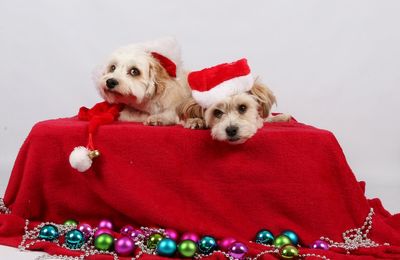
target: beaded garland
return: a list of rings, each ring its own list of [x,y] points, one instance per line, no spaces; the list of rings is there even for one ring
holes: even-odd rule
[[[42,223],[38,225],[31,230],[28,229],[29,220],[26,220],[25,227],[25,234],[23,235],[21,243],[18,248],[23,252],[38,242],[50,242],[42,239],[38,238],[43,227],[51,225],[57,228],[60,236],[51,241],[62,247],[75,251],[79,251],[83,254],[77,257],[63,255],[44,255],[37,258],[37,260],[46,259],[82,260],[92,255],[106,254],[113,256],[114,260],[118,260],[118,254],[112,251],[102,251],[97,249],[94,245],[94,234],[99,228],[93,228],[89,236],[80,248],[69,248],[65,243],[61,243],[59,238],[66,235],[69,231],[76,230],[77,225],[69,225],[57,224],[49,222]],[[342,248],[348,253],[359,248],[365,248],[381,246],[383,245],[388,246],[388,243],[380,244],[375,242],[368,238],[368,234],[372,227],[372,219],[374,212],[372,207],[362,227],[348,230],[342,233],[344,242],[335,242],[327,237],[322,237],[317,241],[321,242],[326,241],[329,247]],[[280,246],[260,243],[260,241],[254,242],[250,241],[250,243],[255,243],[264,245],[267,249],[259,253],[253,257],[249,257],[244,254],[242,259],[251,260],[256,260],[267,254],[274,254],[279,256],[284,259],[289,259],[311,257],[311,256],[326,260],[329,259],[325,255],[312,253],[300,254],[298,250],[301,246],[292,244]],[[164,229],[141,227],[138,233],[135,237],[131,237],[139,251],[136,255],[131,258],[133,260],[138,259],[145,254],[153,255],[157,255],[157,248],[148,248],[147,243],[149,238],[155,234],[159,234],[163,237],[169,237]],[[195,259],[201,259],[217,253],[224,255],[227,259],[232,260],[236,259],[232,253],[218,249],[206,254],[201,254],[198,250],[191,256]],[[6,214],[10,211],[1,207],[3,201],[0,199],[0,211]],[[288,255],[283,255],[286,251]]]

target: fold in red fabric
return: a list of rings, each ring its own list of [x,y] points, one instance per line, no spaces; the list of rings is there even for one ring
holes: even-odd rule
[[[16,160],[9,182],[4,199],[13,214],[0,214],[0,244],[17,246],[22,239],[25,218],[33,221],[32,225],[45,221],[60,223],[72,218],[95,225],[103,218],[111,219],[118,228],[125,225],[171,228],[181,232],[190,231],[202,235],[211,235],[217,238],[232,237],[249,245],[251,257],[267,248],[262,245],[246,242],[252,240],[259,229],[266,228],[277,234],[287,228],[299,234],[302,246],[300,253],[315,253],[333,259],[400,259],[400,214],[392,215],[384,209],[378,199],[368,200],[364,194],[364,183],[359,183],[352,172],[337,141],[332,133],[296,122],[266,124],[255,136],[242,145],[232,145],[212,140],[209,130],[188,130],[179,126],[153,127],[135,123],[115,122],[100,126],[93,137],[101,154],[86,173],[79,173],[70,167],[68,157],[73,148],[86,142],[88,122],[72,118],[43,121],[35,125],[23,145]],[[390,246],[357,249],[348,254],[343,250],[333,248],[328,251],[306,249],[309,244],[323,236],[343,243],[342,232],[362,226],[371,208],[374,208],[373,225],[368,237],[379,244],[390,243]],[[77,254],[49,242],[33,245],[33,250],[42,250],[54,254]],[[260,259],[277,259],[277,254],[266,254]],[[209,259],[224,259],[224,255],[216,254]],[[107,259],[111,256],[97,256],[90,259]],[[143,256],[144,259],[157,259],[157,256]]]

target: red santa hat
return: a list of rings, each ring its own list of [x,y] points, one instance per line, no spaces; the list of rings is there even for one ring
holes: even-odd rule
[[[248,91],[253,87],[254,79],[252,75],[246,59],[244,58],[234,62],[221,64],[198,71],[191,72],[188,76],[188,82],[192,90],[192,96],[198,104],[204,108],[208,108],[213,104],[229,96]]]

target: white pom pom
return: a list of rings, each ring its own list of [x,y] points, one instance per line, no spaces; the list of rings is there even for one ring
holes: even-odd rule
[[[69,161],[72,167],[80,172],[84,172],[88,170],[91,166],[92,162],[92,160],[89,156],[90,151],[85,147],[81,146],[74,148],[69,157]]]

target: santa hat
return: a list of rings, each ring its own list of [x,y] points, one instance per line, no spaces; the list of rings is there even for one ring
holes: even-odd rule
[[[192,96],[198,104],[204,108],[208,108],[213,104],[229,96],[248,91],[253,87],[254,79],[252,75],[246,59],[240,59],[240,60],[230,63],[221,64],[198,71],[191,72],[188,76],[188,82],[192,90]]]

